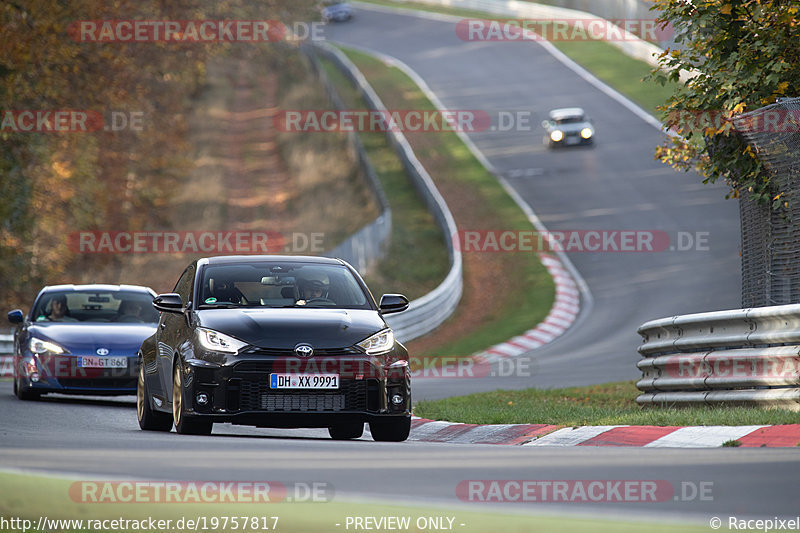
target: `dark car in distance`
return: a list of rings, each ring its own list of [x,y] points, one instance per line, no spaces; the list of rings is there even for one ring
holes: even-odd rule
[[[324,22],[343,22],[349,20],[353,17],[353,9],[348,3],[336,3],[336,2],[323,8],[321,13]]]
[[[14,334],[13,389],[18,398],[31,401],[46,393],[86,394],[93,395],[131,395],[136,393],[138,374],[138,350],[143,340],[154,333],[158,320],[158,314],[151,305],[155,292],[146,287],[131,285],[94,285],[59,285],[45,287],[39,292],[27,317],[19,308],[8,313],[8,320],[17,326]]]
[[[397,341],[381,315],[406,310],[409,301],[401,295],[384,295],[378,306],[357,271],[340,259],[298,256],[223,256],[195,260],[186,268],[171,293],[159,295],[152,304],[162,312],[158,329],[141,345],[137,402],[139,424],[142,429],[169,431],[173,425],[178,433],[209,434],[217,421],[268,428],[325,427],[334,439],[359,438],[366,422],[375,441],[403,441],[409,436],[411,413],[410,375],[407,349]]]

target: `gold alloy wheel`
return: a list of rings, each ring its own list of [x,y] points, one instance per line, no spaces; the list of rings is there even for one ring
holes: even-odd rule
[[[173,374],[173,392],[172,390],[173,418],[174,424],[177,428],[180,423],[182,407],[182,379],[180,373],[180,365],[176,364]]]
[[[139,421],[141,422],[143,418],[144,414],[144,404],[145,400],[144,393],[144,373],[143,364],[139,364],[139,368],[137,384],[137,416]]]

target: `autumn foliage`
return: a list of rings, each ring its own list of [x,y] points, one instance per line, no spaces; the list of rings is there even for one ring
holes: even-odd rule
[[[5,305],[25,303],[43,284],[62,281],[64,272],[125,259],[107,256],[82,257],[68,252],[67,233],[95,229],[129,231],[168,228],[170,198],[174,183],[188,171],[185,118],[193,97],[204,85],[208,61],[221,54],[240,53],[281,54],[275,43],[81,42],[68,33],[78,20],[212,20],[235,19],[297,21],[318,17],[311,1],[183,0],[84,0],[77,2],[32,0],[0,3],[0,113],[11,119],[9,112],[32,111],[82,110],[105,117],[104,127],[92,132],[17,131],[9,121],[0,130],[0,298]],[[141,121],[134,126],[115,129],[110,119]]]
[[[731,186],[731,195],[748,194],[760,203],[767,204],[780,192],[774,190],[757,156],[733,130],[729,117],[774,103],[781,96],[800,96],[800,2],[780,0],[655,0],[653,10],[659,10],[661,19],[675,27],[676,41],[683,48],[665,51],[660,58],[660,68],[653,71],[651,78],[663,84],[668,81],[677,82],[677,90],[660,109],[666,126],[679,134],[657,149],[656,158],[681,170],[696,169],[707,183],[722,178]],[[705,115],[714,116],[718,120],[704,121],[684,118]]]

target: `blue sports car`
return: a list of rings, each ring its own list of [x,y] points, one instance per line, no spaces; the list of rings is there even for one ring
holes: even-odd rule
[[[151,306],[155,291],[146,287],[127,285],[59,285],[46,287],[40,291],[27,317],[18,309],[8,313],[8,320],[17,326],[14,336],[13,387],[18,399],[33,400],[46,393],[54,392],[72,394],[111,395],[136,394],[138,371],[137,352],[143,340],[154,334],[160,314]]]

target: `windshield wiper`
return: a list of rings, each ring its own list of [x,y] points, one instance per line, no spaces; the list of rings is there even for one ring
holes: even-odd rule
[[[237,304],[232,302],[215,302],[213,303],[204,303],[199,305],[198,308],[200,309],[223,308],[237,307],[241,307],[241,304]]]

